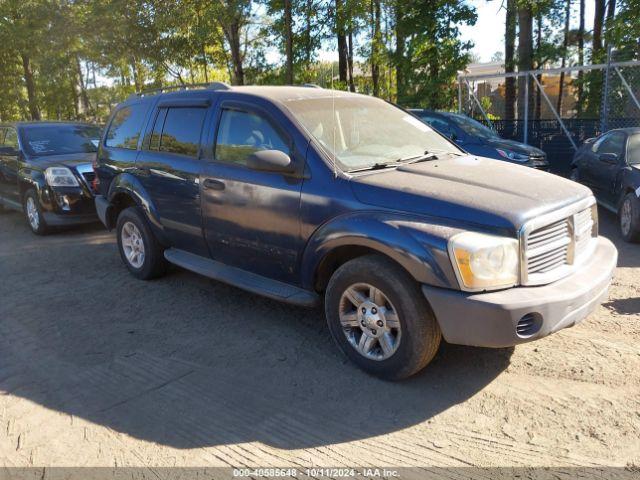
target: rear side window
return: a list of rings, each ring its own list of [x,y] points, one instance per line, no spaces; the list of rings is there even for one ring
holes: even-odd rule
[[[110,125],[107,134],[105,143],[107,147],[112,147],[130,149],[136,149],[148,108],[148,103],[140,103],[123,107],[116,112]]]
[[[18,142],[17,133],[15,129],[10,127],[6,129],[6,135],[4,139],[4,145],[9,147],[13,147],[14,149],[18,149]]]
[[[640,165],[640,134],[636,134],[631,136],[628,143],[628,147],[627,151],[628,155],[628,163],[631,165]]]
[[[215,157],[217,161],[242,165],[246,165],[248,157],[253,153],[260,150],[278,150],[290,155],[290,150],[286,140],[272,125],[266,118],[255,113],[229,109],[225,109],[222,113],[216,142]]]
[[[159,112],[151,139],[150,148],[154,150],[154,146],[160,151],[189,156],[197,158],[200,141],[201,132],[207,109],[203,108],[169,108],[163,109]],[[163,121],[160,138],[157,139],[158,123]]]

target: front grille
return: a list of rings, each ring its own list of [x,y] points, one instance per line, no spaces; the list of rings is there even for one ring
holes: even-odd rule
[[[551,282],[569,273],[573,266],[580,262],[586,255],[593,244],[592,240],[597,234],[597,211],[591,198],[588,203],[577,205],[573,212],[569,209],[566,216],[561,213],[561,218],[553,220],[544,225],[544,219],[536,219],[533,226],[529,229],[525,228],[522,240],[523,254],[522,285],[537,285]]]

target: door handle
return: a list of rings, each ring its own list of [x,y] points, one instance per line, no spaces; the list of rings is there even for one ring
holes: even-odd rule
[[[216,190],[220,191],[225,189],[225,183],[219,180],[213,179],[205,179],[203,183],[203,188],[206,189]]]

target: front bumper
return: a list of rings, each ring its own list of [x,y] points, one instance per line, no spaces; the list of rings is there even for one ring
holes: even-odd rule
[[[539,339],[564,328],[570,327],[586,318],[607,297],[608,289],[617,261],[617,249],[608,239],[599,236],[595,251],[587,263],[571,275],[548,285],[535,287],[521,287],[486,293],[468,293],[423,285],[422,289],[434,312],[446,341],[450,343],[486,347],[506,347]],[[521,320],[520,327],[525,333],[518,333],[518,327]],[[533,327],[522,329],[522,325],[532,325]]]
[[[97,219],[93,198],[89,193],[80,188],[75,187],[57,188],[48,187],[40,190],[40,202],[44,219],[48,226],[57,226],[76,225],[97,222],[98,218]]]

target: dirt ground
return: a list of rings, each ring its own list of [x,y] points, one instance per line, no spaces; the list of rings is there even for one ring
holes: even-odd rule
[[[2,466],[286,466],[295,467],[318,466],[640,466],[640,245],[625,244],[617,234],[614,216],[601,211],[601,232],[615,242],[621,254],[609,300],[580,325],[515,349],[492,350],[445,345],[428,369],[408,381],[389,384],[366,375],[349,364],[332,344],[320,310],[306,310],[276,303],[176,268],[162,280],[141,282],[129,276],[117,253],[114,236],[96,226],[39,238],[31,234],[19,213],[0,214],[0,459]]]

